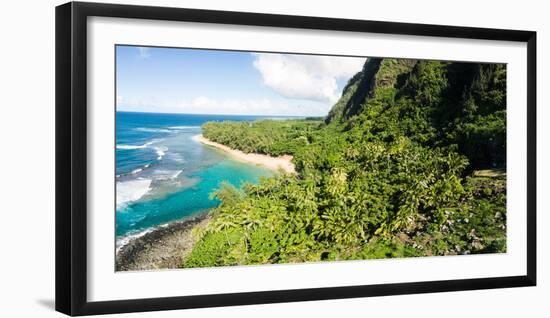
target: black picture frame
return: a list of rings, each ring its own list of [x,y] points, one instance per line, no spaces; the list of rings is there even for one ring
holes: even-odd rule
[[[193,308],[361,297],[485,289],[536,285],[536,32],[510,30],[372,21],[219,11],[161,7],[72,2],[56,7],[56,169],[56,280],[55,306],[58,311],[70,315],[84,315]],[[518,276],[356,286],[221,294],[91,302],[87,301],[87,219],[86,215],[87,197],[87,90],[87,55],[87,18],[91,16],[243,25],[360,32],[401,35],[460,38],[522,42],[527,44],[527,202],[526,210],[527,224],[527,275]]]

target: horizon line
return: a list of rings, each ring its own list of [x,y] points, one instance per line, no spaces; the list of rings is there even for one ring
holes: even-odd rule
[[[199,115],[222,116],[241,116],[276,117],[318,117],[323,118],[329,115],[328,114],[324,115],[267,115],[245,114],[219,114],[197,113],[189,113],[169,112],[165,112],[143,111],[121,110],[115,109],[115,113],[134,113],[157,114],[180,115]]]

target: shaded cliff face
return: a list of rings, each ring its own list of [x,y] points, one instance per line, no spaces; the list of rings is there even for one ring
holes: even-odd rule
[[[457,145],[460,152],[466,155],[474,167],[501,166],[506,162],[506,65],[397,59],[369,58],[361,71],[350,80],[344,90],[341,99],[333,106],[326,119],[326,123],[344,125],[346,130],[361,130],[361,138],[372,138],[390,141],[400,136],[405,136],[421,144],[431,146],[442,146]]]
[[[338,121],[342,121],[360,113],[366,104],[366,100],[374,98],[380,88],[396,86],[398,76],[410,72],[416,63],[416,60],[395,59],[369,58],[366,62],[361,72],[357,73],[354,77],[350,79],[343,91],[342,97],[332,108],[327,117],[327,122]]]

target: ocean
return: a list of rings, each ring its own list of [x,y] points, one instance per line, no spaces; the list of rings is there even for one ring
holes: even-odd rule
[[[257,183],[261,177],[271,176],[274,172],[258,166],[233,160],[225,153],[197,142],[193,137],[201,134],[201,125],[208,121],[250,121],[271,117],[257,116],[199,115],[116,112],[116,121],[116,244],[118,249],[132,238],[142,235],[161,225],[195,215],[217,206],[219,202],[210,198],[210,194],[217,189],[222,181],[228,182],[240,188],[244,182]]]

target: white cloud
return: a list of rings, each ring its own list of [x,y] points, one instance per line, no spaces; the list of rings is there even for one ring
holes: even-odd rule
[[[282,96],[290,98],[306,99],[334,103],[340,98],[336,81],[339,79],[346,79],[351,77],[360,71],[366,59],[364,58],[323,56],[299,55],[278,54],[266,53],[255,53],[254,67],[261,73],[264,83]]]
[[[188,100],[172,101],[162,100],[152,97],[142,99],[136,98],[126,98],[122,96],[117,96],[117,110],[122,111],[162,112],[171,113],[200,114],[254,115],[268,115],[276,116],[280,115],[293,116],[325,116],[328,112],[331,106],[327,103],[304,100],[275,100],[264,98],[252,99],[210,98],[205,96],[201,96]]]
[[[117,110],[136,111],[155,112],[157,108],[162,108],[166,103],[155,97],[151,96],[142,98],[128,97],[117,95],[116,100],[116,104]]]
[[[139,57],[143,59],[149,58],[151,56],[150,49],[151,48],[145,47],[138,47],[137,50],[138,48]]]
[[[346,80],[360,71],[366,58],[333,57],[304,55],[270,54],[255,54],[254,66],[259,70],[263,78],[264,83],[280,95],[287,98],[273,97],[254,97],[250,98],[242,97],[232,98],[205,96],[194,96],[184,99],[149,96],[132,97],[126,96],[117,96],[117,110],[133,111],[202,114],[262,115],[317,116],[325,116],[340,96],[340,89],[337,85],[337,81],[341,79]],[[139,47],[140,56],[146,58],[150,56],[149,48]]]
[[[208,114],[254,115],[288,115],[301,116],[305,115],[312,116],[321,116],[326,115],[330,106],[324,103],[305,101],[277,101],[265,98],[255,99],[217,99],[201,96],[187,102],[183,102],[178,105],[181,112],[185,113]]]

